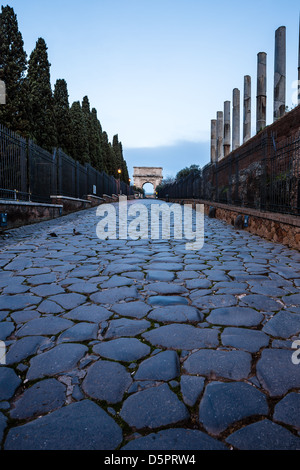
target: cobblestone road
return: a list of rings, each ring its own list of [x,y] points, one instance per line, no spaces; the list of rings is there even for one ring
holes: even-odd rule
[[[53,221],[13,231],[9,240],[0,240],[0,339],[6,350],[6,364],[0,367],[0,442],[3,449],[62,449],[149,450],[300,449],[300,366],[291,360],[299,358],[294,342],[300,339],[300,253],[234,229],[219,220],[205,219],[205,247],[199,252],[186,251],[184,242],[176,240],[100,241],[96,236],[96,210],[92,209]],[[73,228],[82,233],[74,237]],[[49,236],[54,230],[58,238]]]

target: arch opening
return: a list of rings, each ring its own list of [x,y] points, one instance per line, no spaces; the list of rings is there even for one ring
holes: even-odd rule
[[[149,196],[154,196],[155,192],[155,189],[153,184],[149,182],[145,182],[143,185],[143,188],[145,192],[145,195],[151,197]]]

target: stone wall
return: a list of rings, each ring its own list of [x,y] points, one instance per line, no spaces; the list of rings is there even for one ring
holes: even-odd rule
[[[295,249],[300,251],[300,218],[296,216],[266,212],[262,212],[254,209],[244,208],[217,203],[211,203],[207,201],[199,200],[180,200],[172,199],[170,202],[193,204],[194,208],[196,204],[203,204],[205,208],[205,214],[209,215],[211,207],[215,208],[215,217],[222,220],[234,226],[238,216],[242,215],[243,220],[246,215],[248,218],[248,227],[238,228],[249,232],[272,242],[280,243],[290,248]]]
[[[14,201],[0,200],[0,213],[8,213],[7,222],[7,227],[3,227],[3,229],[10,229],[19,227],[25,225],[31,224],[42,221],[56,218],[62,215],[63,210],[63,206],[58,204],[44,204],[28,202]]]

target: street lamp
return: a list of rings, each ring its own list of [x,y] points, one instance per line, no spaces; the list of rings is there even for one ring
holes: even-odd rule
[[[118,179],[119,183],[119,194],[121,195],[122,194],[121,190],[121,186],[120,181],[122,170],[120,169],[118,169],[119,181]]]

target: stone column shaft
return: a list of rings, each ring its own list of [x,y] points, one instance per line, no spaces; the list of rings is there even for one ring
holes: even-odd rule
[[[224,155],[223,152],[223,144],[224,124],[224,116],[222,111],[218,111],[220,112],[217,112],[217,159],[218,161],[222,159]]]
[[[240,145],[240,90],[236,88],[233,91],[233,105],[232,126],[232,150],[233,150],[237,149]]]
[[[274,121],[280,118],[285,114],[286,110],[286,27],[282,26],[276,30],[275,37],[275,58],[274,81]]]
[[[225,103],[224,101],[224,140],[223,144],[224,150],[224,157],[225,157],[230,153],[231,143],[231,103],[230,101],[226,101]]]
[[[257,99],[256,122],[256,129],[257,133],[266,127],[266,118],[267,96],[267,68],[266,70],[267,62],[267,54],[261,51],[258,55],[257,76]]]
[[[251,137],[251,77],[248,75],[244,77],[244,108],[243,129],[243,141],[244,143],[250,139]]]
[[[217,120],[215,119],[213,120],[211,120],[211,163],[216,163],[217,161]]]

